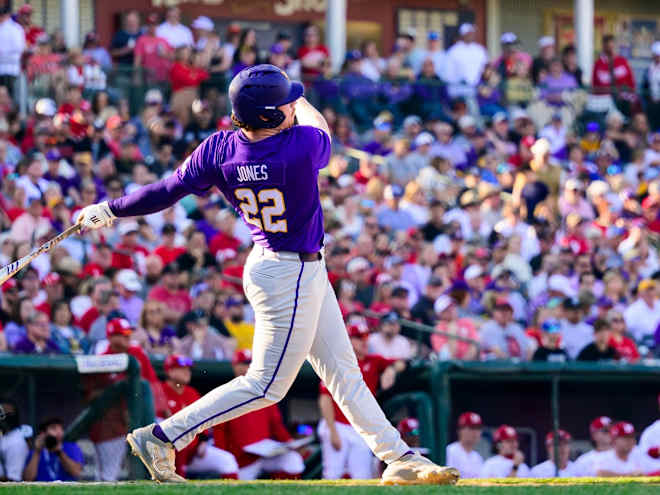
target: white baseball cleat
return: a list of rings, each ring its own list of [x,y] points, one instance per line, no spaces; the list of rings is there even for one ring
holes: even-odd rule
[[[456,483],[460,476],[459,471],[454,468],[438,466],[428,459],[418,454],[413,453],[409,453],[388,465],[381,477],[381,484],[388,485],[416,485],[425,484],[452,485]]]
[[[153,435],[152,431],[154,423],[145,427],[139,428],[128,434],[126,439],[131,448],[133,455],[137,456],[142,462],[149,472],[153,480],[160,482],[182,483],[187,480],[175,473],[175,451],[171,444],[162,441]]]

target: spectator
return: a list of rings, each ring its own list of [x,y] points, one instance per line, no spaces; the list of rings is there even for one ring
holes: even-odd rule
[[[318,434],[321,440],[324,479],[341,479],[347,471],[351,479],[368,479],[373,477],[372,461],[373,455],[368,447],[354,429],[332,398],[325,384],[321,382],[320,386],[319,405],[322,417],[319,423]],[[393,386],[397,373],[403,371],[406,367],[403,361],[388,360],[380,356],[368,354],[367,338],[369,334],[356,325],[350,325],[348,329],[349,337],[365,381],[370,391],[375,394],[378,389],[387,390]]]
[[[611,320],[597,319],[593,324],[594,337],[593,342],[587,345],[581,350],[576,359],[579,361],[609,361],[617,359],[618,355],[616,350],[611,344],[612,340],[611,333],[611,327],[613,325]],[[619,318],[622,318],[619,313]]]
[[[479,336],[478,332],[473,322],[468,318],[459,318],[456,302],[448,295],[445,294],[438,297],[435,302],[433,307],[438,320],[435,328],[441,332],[458,337],[462,340],[455,339],[443,334],[432,334],[431,339],[432,349],[436,352],[439,358],[443,360],[455,359],[462,360],[475,360],[479,358],[479,347],[478,349]]]
[[[184,449],[176,453],[176,465],[179,475],[193,477],[201,475],[207,476],[212,474],[216,477],[228,479],[238,479],[238,466],[233,455],[212,445],[207,432],[199,436]],[[166,379],[163,383],[163,391],[167,400],[167,410],[162,412],[160,416],[166,418],[177,412],[196,401],[201,397],[197,390],[189,385],[192,374],[193,360],[178,354],[170,354],[165,361],[164,366]]]
[[[111,42],[110,53],[118,65],[130,67],[134,66],[135,47],[138,39],[141,35],[139,14],[135,10],[130,10],[124,15],[122,27],[114,36]]]
[[[277,403],[217,425],[214,429],[214,441],[216,447],[229,451],[235,456],[239,468],[238,477],[242,480],[254,480],[265,474],[277,479],[294,479],[299,478],[304,469],[303,460],[299,453],[293,450],[271,457],[263,457],[250,453],[249,447],[265,439],[269,439],[281,442],[285,444],[291,440],[291,436],[284,426]],[[252,359],[251,350],[239,350],[234,355],[232,362],[232,369],[236,377],[244,376],[248,371]]]
[[[660,41],[655,41],[651,47],[653,56],[653,60],[644,74],[642,86],[648,93],[646,96],[647,108],[647,113],[650,123],[652,129],[660,129]]]
[[[175,54],[175,60],[170,70],[170,83],[173,91],[171,101],[172,110],[183,126],[186,126],[190,120],[190,111],[192,107],[192,103],[199,97],[199,87],[201,83],[209,78],[209,74],[206,68],[205,53],[193,53],[190,45],[184,44],[177,48]]]
[[[458,420],[458,440],[452,443],[447,446],[446,461],[446,465],[458,469],[463,479],[470,478],[478,478],[482,469],[484,461],[481,455],[475,449],[481,437],[483,424],[481,417],[476,413],[467,411],[461,414]]]
[[[16,219],[11,228],[11,235],[14,240],[18,242],[30,242],[32,245],[38,239],[42,237],[51,230],[50,222],[43,216],[44,210],[43,200],[34,196],[29,201],[27,210]]]
[[[613,441],[613,448],[602,455],[598,459],[595,463],[595,468],[597,476],[606,477],[629,476],[641,476],[644,474],[643,469],[643,460],[642,453],[636,448],[635,431],[634,426],[630,423],[622,421],[614,424],[611,429],[611,434]]]
[[[607,314],[607,321],[609,324],[611,332],[608,344],[614,349],[618,358],[626,362],[634,363],[638,361],[640,357],[635,341],[626,335],[626,323],[623,315],[618,311],[612,309]]]
[[[574,45],[570,44],[565,46],[562,50],[561,57],[562,63],[565,71],[573,76],[578,83],[579,87],[583,87],[583,76],[582,69],[578,66],[577,59],[576,50]]]
[[[569,360],[568,354],[561,346],[561,323],[555,319],[547,319],[541,323],[541,344],[534,353],[532,359],[534,361],[559,362],[565,362]]]
[[[394,231],[405,230],[416,226],[415,220],[408,212],[400,209],[399,204],[404,192],[400,186],[395,184],[386,186],[383,195],[385,200],[385,204],[378,213],[378,222],[380,226]]]
[[[626,325],[635,340],[639,341],[647,336],[653,335],[660,321],[660,300],[658,300],[655,280],[649,279],[643,279],[637,286],[637,300],[628,306],[623,313]]]
[[[525,334],[521,326],[513,322],[513,309],[509,301],[504,298],[496,298],[492,312],[492,319],[488,320],[481,328],[481,338],[482,344],[487,355],[497,359],[518,358],[522,360],[528,360],[531,356],[533,349],[533,344]]]
[[[60,349],[51,337],[51,333],[48,315],[37,311],[28,316],[26,320],[26,335],[16,342],[11,350],[15,353],[26,354],[60,354]]]
[[[228,360],[232,357],[236,344],[235,339],[226,337],[218,334],[213,331],[209,325],[209,318],[205,311],[200,309],[196,309],[184,315],[181,321],[181,325],[184,330],[185,334],[181,341],[180,349],[183,354],[190,356],[194,359],[198,360],[202,359],[211,360]]]
[[[524,463],[524,455],[518,448],[518,436],[516,431],[513,427],[506,425],[502,425],[494,432],[493,439],[497,454],[485,461],[480,472],[480,477],[487,478],[529,477],[530,473],[530,468]]]
[[[15,21],[24,29],[26,42],[28,48],[33,48],[41,36],[45,34],[44,30],[32,22],[32,16],[34,12],[34,8],[29,4],[23,4],[18,10],[15,17]]]
[[[544,78],[548,73],[550,69],[550,65],[556,55],[556,48],[555,39],[551,36],[543,36],[538,40],[539,51],[539,55],[533,59],[531,75],[532,75],[532,80],[536,86],[545,79]]]
[[[177,352],[180,346],[180,342],[177,337],[175,329],[165,324],[164,303],[153,299],[148,299],[143,305],[139,321],[138,327],[133,336],[135,340],[139,345],[147,354],[165,356]]]
[[[12,312],[9,322],[3,330],[8,348],[11,349],[21,340],[26,336],[26,323],[29,317],[35,313],[35,306],[30,296],[23,296],[18,299],[16,305],[12,308]]]
[[[462,23],[459,28],[459,39],[447,52],[448,63],[451,68],[451,72],[444,78],[450,82],[464,84],[474,88],[479,83],[483,71],[488,61],[488,55],[484,47],[475,40],[476,36],[476,29],[474,25],[469,23]]]
[[[583,321],[583,311],[582,306],[577,298],[565,298],[562,304],[561,336],[566,350],[571,359],[575,359],[580,351],[587,345],[593,341],[594,332],[592,327]]]
[[[304,44],[298,49],[297,57],[301,63],[302,74],[303,79],[308,80],[318,76],[322,73],[324,63],[329,57],[329,50],[320,42],[320,34],[318,29],[315,25],[310,25],[305,29],[304,36]]]
[[[122,269],[117,274],[115,279],[119,295],[119,309],[126,317],[132,325],[137,325],[139,319],[142,311],[143,299],[138,295],[142,290],[142,285],[139,276],[134,270],[128,269]]]
[[[556,433],[551,431],[546,436],[545,441],[548,458],[545,462],[535,465],[530,471],[530,477],[535,478],[552,478],[557,476],[557,464],[555,464],[555,434],[558,445],[559,464],[558,473],[558,477],[574,477],[574,466],[570,459],[570,450],[572,438],[570,434],[564,430],[559,429]]]
[[[106,71],[112,68],[112,59],[106,48],[100,45],[100,41],[97,33],[92,31],[86,34],[83,47],[83,55],[94,60],[98,64],[102,70]]]
[[[599,461],[606,453],[611,452],[612,446],[612,437],[610,431],[610,427],[612,426],[612,422],[610,418],[606,416],[600,416],[591,421],[589,429],[592,442],[594,449],[584,454],[577,458],[574,464],[574,472],[576,476],[589,477],[597,476],[596,466]]]
[[[159,25],[155,32],[157,36],[166,40],[169,45],[175,49],[178,49],[185,46],[190,47],[194,47],[194,40],[191,30],[180,22],[181,13],[179,7],[169,7],[166,12],[165,21]]]
[[[63,441],[64,431],[64,422],[56,417],[45,421],[39,426],[39,432],[34,441],[34,448],[30,452],[23,474],[24,481],[52,482],[57,481],[77,481],[81,476],[84,460],[82,451],[76,443]]]
[[[227,311],[227,317],[224,321],[224,324],[229,333],[236,341],[237,349],[251,349],[252,347],[254,332],[254,324],[245,321],[244,305],[242,300],[235,297],[229,297],[225,304]]]
[[[378,82],[385,69],[386,64],[384,59],[379,54],[377,43],[371,39],[363,43],[360,51],[363,55],[362,62],[360,66],[360,70],[363,75],[374,82]]]
[[[0,398],[0,436],[0,481],[9,481],[18,482],[23,480],[23,472],[30,450],[27,441],[32,435],[32,428],[26,425],[20,425],[19,409],[16,401],[7,397],[5,398]]]
[[[51,307],[51,337],[63,354],[82,354],[88,352],[90,345],[84,333],[77,327],[73,325],[73,318],[67,300],[61,299],[54,302]]]
[[[595,92],[616,95],[621,92],[633,91],[636,87],[634,75],[625,57],[618,54],[616,50],[616,41],[614,36],[610,34],[603,35],[602,44],[603,50],[598,58],[594,63],[591,83]]]
[[[180,270],[176,262],[172,262],[164,267],[161,274],[160,283],[152,288],[148,295],[148,299],[153,299],[162,302],[165,306],[165,323],[175,324],[179,321],[183,314],[190,311],[192,302],[188,293],[184,290],[180,288],[179,279]]]
[[[155,13],[149,13],[146,19],[146,30],[137,40],[134,52],[134,67],[145,71],[145,81],[149,83],[161,83],[167,80],[169,75],[174,54],[174,50],[167,40],[157,34],[158,15]]]
[[[400,334],[401,328],[398,315],[394,312],[388,312],[380,318],[380,326],[378,331],[369,335],[367,342],[369,354],[379,355],[387,359],[392,359],[407,360],[412,358],[414,353],[414,346],[408,339]]]
[[[0,61],[0,85],[5,86],[11,95],[14,91],[15,81],[21,70],[21,58],[26,48],[26,36],[22,26],[12,19],[10,7],[7,5],[0,7]]]

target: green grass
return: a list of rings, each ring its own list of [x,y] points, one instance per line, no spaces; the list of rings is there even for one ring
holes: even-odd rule
[[[161,485],[149,482],[103,483],[54,483],[50,484],[32,483],[15,484],[11,483],[0,484],[0,491],[18,495],[199,495],[240,495],[244,494],[275,495],[339,494],[344,495],[372,495],[378,493],[409,495],[425,494],[488,495],[511,494],[554,495],[647,495],[660,492],[660,478],[637,479],[631,478],[609,479],[585,478],[540,480],[526,479],[485,480],[463,480],[456,486],[433,486],[387,487],[380,486],[377,481],[311,481],[273,482],[269,481],[241,482],[226,481],[192,482],[182,485]]]

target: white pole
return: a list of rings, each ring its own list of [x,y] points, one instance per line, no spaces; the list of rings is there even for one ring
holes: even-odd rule
[[[487,47],[490,58],[493,60],[500,54],[500,44],[499,40],[501,35],[501,7],[500,0],[488,0],[487,5],[486,31]]]
[[[326,44],[330,52],[331,64],[334,73],[340,70],[344,60],[346,51],[346,27],[347,5],[346,0],[327,0],[326,21]]]
[[[61,26],[65,41],[68,48],[80,47],[80,7],[79,0],[61,0]]]
[[[583,70],[583,83],[590,84],[592,68],[594,60],[594,0],[574,0],[574,23],[576,47],[578,65]]]

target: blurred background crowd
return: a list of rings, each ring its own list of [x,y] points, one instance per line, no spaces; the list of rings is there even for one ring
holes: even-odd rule
[[[444,46],[437,31],[428,31],[421,40],[414,30],[396,33],[395,43],[384,51],[373,40],[351,46],[339,71],[332,70],[331,55],[316,24],[306,27],[300,40],[282,31],[271,45],[259,45],[254,29],[232,22],[222,32],[205,15],[184,20],[178,7],[142,14],[129,10],[108,45],[94,31],[86,34],[82,48],[67,47],[61,32],[48,32],[32,22],[32,6],[0,10],[0,264],[5,265],[73,224],[81,207],[123,195],[172,173],[200,142],[218,130],[233,129],[225,94],[228,81],[243,68],[259,63],[272,63],[306,84],[308,98],[323,112],[332,129],[333,154],[319,181],[326,225],[325,260],[358,356],[383,358],[371,389],[388,388],[410,359],[438,360],[589,361],[652,363],[660,351],[660,40],[652,44],[653,61],[640,72],[632,69],[613,35],[605,34],[591,74],[581,73],[572,44],[558,51],[554,37],[543,36],[535,46],[523,46],[513,31],[501,34],[501,55],[493,59],[478,41],[475,24],[461,23],[451,46]],[[188,359],[244,362],[252,343],[253,315],[241,285],[243,265],[252,244],[248,230],[216,190],[205,197],[188,197],[168,210],[147,217],[121,220],[113,227],[70,238],[2,286],[0,302],[0,351],[20,354],[108,354],[128,351],[140,359],[163,417],[173,412],[148,359],[178,355],[172,368],[189,368]],[[318,433],[335,452],[342,452],[339,428],[327,427]],[[495,443],[510,441],[516,436],[504,426]],[[614,439],[635,434],[617,422]],[[506,450],[503,457],[522,472],[521,461]],[[326,421],[330,410],[321,388],[320,408]],[[20,79],[27,80],[27,111],[19,109],[26,90]],[[216,446],[231,450],[230,445],[215,432]],[[323,468],[329,478],[345,475],[340,471]],[[187,385],[185,378],[167,376],[173,383]],[[240,468],[252,463],[235,453]],[[638,466],[626,472],[651,472]]]

